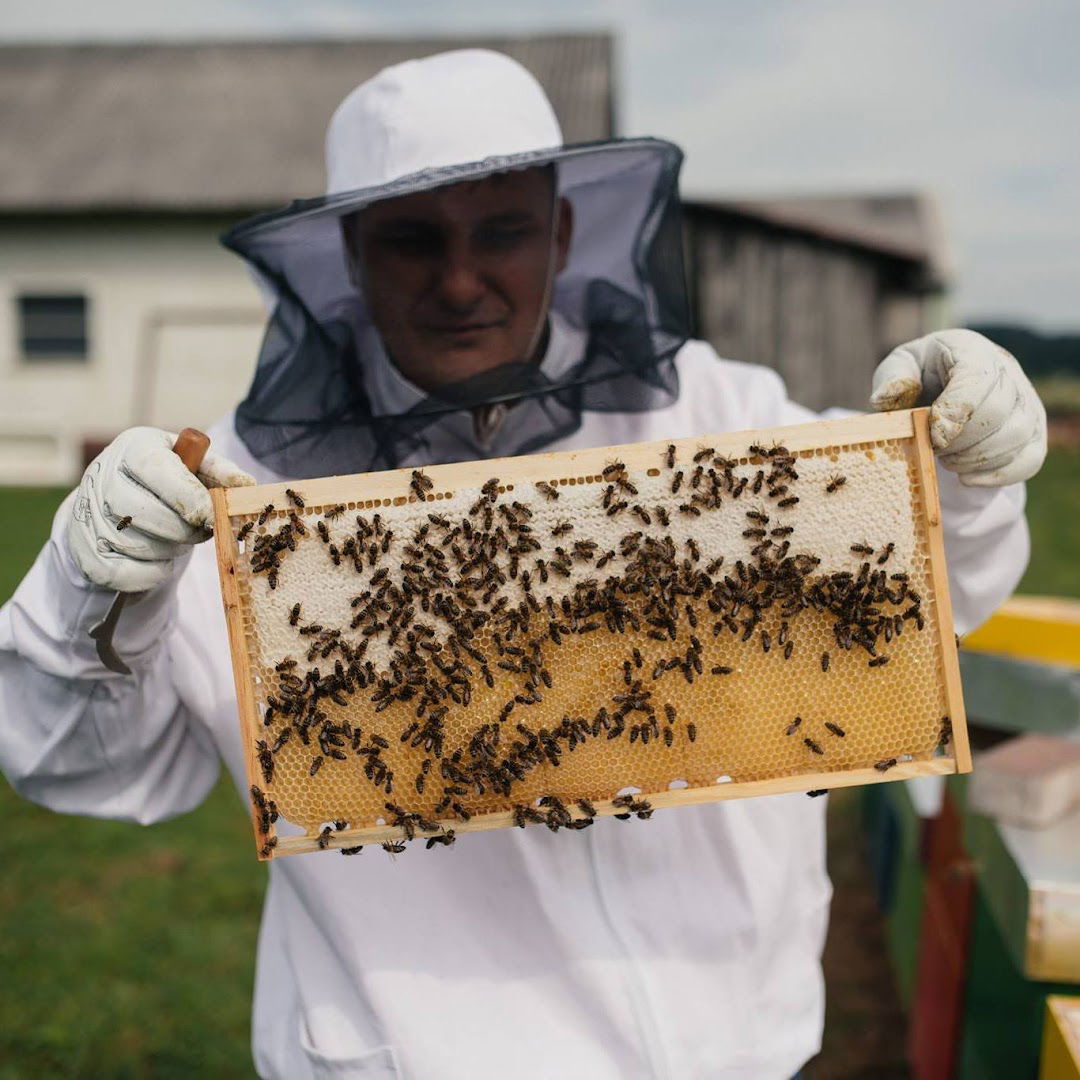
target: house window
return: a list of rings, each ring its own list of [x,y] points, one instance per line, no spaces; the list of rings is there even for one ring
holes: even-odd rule
[[[87,329],[87,298],[80,294],[24,294],[18,297],[20,337],[23,358],[28,361],[86,361],[88,352]]]

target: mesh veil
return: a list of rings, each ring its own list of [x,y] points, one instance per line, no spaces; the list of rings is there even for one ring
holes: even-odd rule
[[[223,243],[244,258],[274,303],[252,384],[236,415],[236,431],[253,456],[282,476],[297,478],[535,452],[578,429],[583,411],[634,412],[670,406],[680,391],[673,357],[690,334],[678,196],[679,149],[659,139],[618,140],[529,153],[422,172],[378,187],[295,202],[284,209],[242,222],[223,237]],[[339,219],[377,201],[507,171],[555,164],[559,195],[573,204],[574,234],[567,265],[554,284],[550,311],[578,334],[583,345],[572,362],[548,373],[546,364],[510,364],[426,396],[418,391],[410,408],[386,411],[373,401],[365,367],[390,363],[379,347],[364,300],[350,282]],[[510,404],[512,418],[484,442],[477,436],[472,410],[500,402]]]

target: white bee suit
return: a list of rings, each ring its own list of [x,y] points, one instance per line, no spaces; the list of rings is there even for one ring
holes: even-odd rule
[[[411,1080],[695,1078],[785,1080],[818,1050],[824,1018],[820,962],[830,891],[824,863],[824,801],[789,795],[659,812],[647,823],[601,819],[588,831],[555,835],[540,827],[466,835],[450,850],[411,849],[393,861],[376,848],[351,859],[322,852],[273,861],[260,936],[253,1035],[256,1066],[263,1077],[407,1077]],[[116,642],[135,676],[120,677],[102,669],[87,631],[112,598],[81,579],[64,546],[61,509],[53,536],[0,618],[0,766],[21,794],[55,810],[147,823],[196,807],[213,785],[223,758],[242,794],[246,788],[229,655],[212,545],[200,545],[177,582],[124,611]],[[708,345],[691,341],[677,358],[683,393],[669,409],[633,414],[586,414],[581,430],[551,449],[560,450],[802,422],[812,414],[787,400],[780,379],[767,369],[717,359]],[[1023,487],[967,489],[939,469],[951,589],[957,625],[962,633],[983,620],[1013,589],[1028,556]],[[264,481],[277,480],[248,455],[226,422],[213,432],[215,448]],[[573,336],[554,333],[551,350],[573,344]]]

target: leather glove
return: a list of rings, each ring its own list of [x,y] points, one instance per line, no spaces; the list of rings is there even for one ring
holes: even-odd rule
[[[1029,379],[1011,354],[979,333],[964,328],[934,332],[896,348],[878,365],[873,377],[870,405],[879,412],[912,407],[921,400],[930,402],[929,434],[936,454],[944,467],[958,474],[963,485],[993,487],[1017,483],[1030,478],[1040,469],[1047,452],[1046,411]]]
[[[224,458],[207,451],[196,478],[172,451],[177,435],[153,427],[137,427],[122,432],[88,467],[80,483],[67,527],[68,548],[79,570],[93,584],[123,592],[143,592],[162,584],[170,575],[177,559],[193,545],[212,535],[212,505],[206,487],[254,485],[255,479]]]

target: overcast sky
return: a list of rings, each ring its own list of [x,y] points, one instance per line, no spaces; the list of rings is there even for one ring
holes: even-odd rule
[[[508,0],[196,0],[167,4],[143,0],[0,0],[0,34],[5,39],[59,40],[419,34],[585,29],[614,31],[618,38],[618,105],[621,134],[655,134],[676,140],[687,153],[683,190],[694,195],[759,195],[819,192],[926,190],[940,198],[956,267],[955,313],[958,318],[1014,318],[1052,329],[1080,329],[1080,4],[1071,0],[551,0],[533,6]]]

